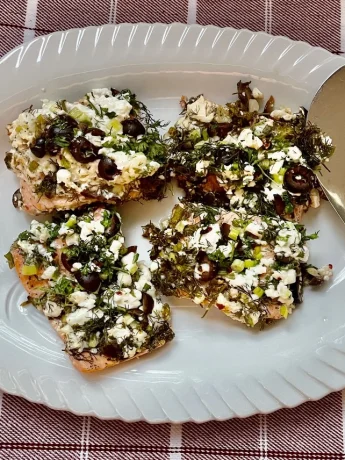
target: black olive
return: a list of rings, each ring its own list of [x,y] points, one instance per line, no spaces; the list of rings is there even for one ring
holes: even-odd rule
[[[120,229],[121,225],[121,223],[117,215],[115,214],[113,214],[110,225],[106,230],[106,234],[111,237],[118,233]]]
[[[218,136],[222,139],[225,138],[231,129],[231,123],[218,123],[216,127],[216,132]]]
[[[68,258],[66,254],[62,252],[61,255],[61,261],[64,267],[70,272],[72,272],[73,264],[74,262],[75,264],[76,260],[70,259]]]
[[[45,139],[41,137],[42,138],[38,138],[35,143],[31,148],[32,153],[37,157],[39,158],[43,158],[46,153],[45,143],[46,143]]]
[[[71,142],[70,147],[70,151],[75,160],[83,164],[95,161],[98,157],[98,152],[100,148],[94,145],[85,138],[83,137],[78,137]]]
[[[182,141],[179,146],[179,149],[186,151],[194,150],[193,149],[194,147],[192,141],[188,140],[184,140],[186,141]]]
[[[212,227],[210,226],[207,227],[200,230],[200,235],[203,235],[209,233],[212,229]]]
[[[60,154],[61,147],[56,144],[55,143],[53,139],[49,139],[49,137],[45,142],[45,149],[46,153],[48,153],[52,156],[56,156],[59,152]]]
[[[207,192],[202,199],[202,202],[207,205],[211,206],[215,204],[215,197],[214,193],[210,192]]]
[[[117,175],[121,173],[121,172],[117,167],[116,163],[110,158],[103,155],[99,162],[98,167],[98,172],[100,177],[106,180],[111,180]]]
[[[301,165],[297,165],[292,167],[287,170],[284,176],[284,183],[287,190],[293,193],[305,193],[310,191],[313,186],[312,182],[313,178],[313,172],[306,167]]]
[[[291,289],[292,293],[295,303],[299,303],[298,304],[302,303],[303,299],[303,292],[304,288],[303,283],[303,275],[302,273],[298,275],[296,279],[296,282],[290,286],[290,291]]]
[[[278,216],[281,216],[284,212],[285,208],[285,204],[281,196],[277,194],[274,194],[274,209]]]
[[[242,83],[240,80],[237,84],[237,89],[238,97],[241,103],[242,103],[242,107],[244,110],[248,110],[249,105],[249,101],[252,97],[252,92],[249,86],[251,82],[246,82]]]
[[[223,223],[221,227],[221,232],[223,239],[228,240],[229,238],[229,234],[231,229],[230,224],[226,223]]]
[[[50,138],[59,137],[71,139],[73,136],[73,128],[70,126],[51,125],[49,129],[48,130],[47,137]]]
[[[120,359],[122,356],[122,351],[120,346],[115,342],[114,343],[108,344],[102,347],[100,351],[104,355],[111,358],[115,358]]]
[[[205,264],[208,265],[209,270],[202,271],[202,273],[199,269],[200,277],[201,281],[205,281],[203,282],[209,281],[215,277],[216,275],[216,264],[208,258],[208,254],[204,251],[200,251],[197,255],[196,260],[200,266],[199,268],[201,269],[201,265]]]
[[[63,115],[60,115],[53,121],[58,120],[63,123],[64,123],[73,128],[79,127],[78,126],[78,121],[69,115],[65,114],[61,114]]]
[[[116,96],[116,95],[120,94],[120,91],[116,89],[112,88],[111,89],[112,96]]]
[[[136,253],[137,251],[137,246],[131,246],[127,248],[127,253]]]
[[[145,134],[145,128],[142,124],[138,119],[130,119],[122,121],[123,130],[123,134],[129,135],[135,137]]]
[[[88,133],[92,135],[93,136],[99,136],[103,138],[106,136],[104,135],[106,135],[104,131],[98,128],[87,128],[85,131],[85,133]]]
[[[13,153],[9,152],[6,152],[5,159],[4,159],[7,169],[11,170],[12,168],[11,164],[13,157]]]
[[[14,193],[12,197],[12,203],[15,208],[21,208],[22,204],[23,204],[23,200],[22,195],[20,189],[17,189]]]
[[[214,263],[210,261],[207,263],[209,267],[209,270],[203,271],[200,276],[201,281],[206,282],[211,280],[215,277],[216,273],[214,265]]]
[[[268,99],[264,108],[264,113],[266,113],[270,114],[274,109],[275,100],[273,96],[271,95],[269,99]]]
[[[205,251],[199,251],[196,257],[196,261],[200,264],[205,260],[207,260],[208,259],[207,254]]]
[[[101,279],[98,273],[94,272],[84,275],[79,271],[75,272],[75,276],[79,284],[88,292],[93,292],[97,291],[101,284]]]
[[[150,295],[143,291],[142,296],[143,312],[147,315],[151,314],[153,310],[154,306],[154,301],[152,297]]]

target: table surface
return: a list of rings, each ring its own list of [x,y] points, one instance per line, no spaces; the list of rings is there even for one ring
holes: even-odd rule
[[[244,420],[238,419],[222,422],[211,422],[200,425],[190,423],[183,425],[150,425],[146,423],[127,424],[119,421],[103,421],[88,417],[78,417],[68,413],[54,411],[13,396],[0,394],[0,459],[99,460],[103,459],[140,460],[186,460],[231,459],[280,460],[286,459],[325,460],[345,459],[344,436],[345,392],[332,394],[320,401],[307,403],[297,408],[282,410],[273,414],[255,416]],[[306,41],[313,45],[324,47],[333,53],[340,54],[345,50],[345,0],[140,0],[0,0],[0,57],[16,45],[53,31],[108,23],[163,22],[197,23],[265,31],[277,35],[285,35],[293,39]]]

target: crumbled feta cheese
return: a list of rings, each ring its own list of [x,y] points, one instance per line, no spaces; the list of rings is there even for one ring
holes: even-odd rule
[[[206,100],[202,94],[196,101],[191,104],[187,104],[186,116],[194,120],[206,123],[210,123],[213,119],[215,115],[217,106],[214,102]]]
[[[96,295],[94,294],[88,294],[87,292],[83,291],[76,291],[69,296],[69,298],[72,302],[77,304],[78,306],[88,308],[86,309],[91,309],[95,306],[96,300]]]
[[[40,276],[40,278],[49,280],[52,279],[53,276],[56,270],[56,267],[54,266],[48,266]]]
[[[279,109],[275,110],[270,114],[271,118],[276,119],[276,120],[283,119],[286,121],[290,121],[294,119],[295,119],[296,115],[292,112],[290,108],[282,108],[284,109]]]
[[[73,263],[72,267],[72,271],[77,271],[81,269],[82,268],[82,264],[79,262],[75,262],[77,263]]]
[[[122,265],[126,271],[127,270],[130,274],[134,274],[137,271],[138,267],[138,266],[136,262],[138,258],[138,254],[134,252],[130,252],[123,257],[122,257],[121,261]]]
[[[209,253],[215,252],[217,248],[217,243],[221,238],[221,233],[220,228],[218,223],[212,224],[208,226],[210,230],[205,233],[201,234],[205,229],[199,228],[192,236],[189,241],[189,248],[197,248],[202,249]]]
[[[151,272],[152,272],[156,271],[159,267],[159,266],[157,262],[152,262],[150,266],[150,268]]]
[[[71,174],[68,170],[64,169],[59,169],[57,172],[56,177],[57,183],[63,183],[67,184],[70,182],[71,178]]]
[[[252,222],[248,224],[245,230],[245,231],[250,233],[256,236],[261,236],[263,231],[263,227],[260,223],[254,222]]]
[[[262,92],[257,88],[255,86],[252,91],[252,95],[254,99],[259,99],[259,100],[264,98],[264,96]]]
[[[127,309],[138,308],[141,304],[142,293],[136,289],[123,288],[120,290],[114,291],[114,292],[109,289],[103,299],[107,303],[114,307],[119,306]]]
[[[196,163],[196,173],[204,175],[206,175],[208,166],[209,166],[210,162],[211,161],[200,160],[200,161]]]
[[[267,155],[268,159],[281,160],[285,159],[286,157],[286,153],[282,151],[275,151],[277,152],[268,153]]]
[[[66,237],[66,242],[67,246],[78,245],[80,239],[78,234],[76,233],[72,233],[74,234],[68,235]]]
[[[104,227],[99,220],[94,220],[90,222],[82,221],[79,222],[78,225],[81,229],[80,238],[84,241],[89,241],[92,239],[92,235],[93,233],[102,234],[104,233]]]
[[[284,164],[284,160],[279,160],[281,161],[277,161],[272,165],[270,167],[270,174],[278,174],[280,170],[283,166]]]
[[[120,287],[125,286],[130,286],[132,282],[132,278],[130,274],[119,271],[117,275],[117,282]]]
[[[243,146],[241,147],[247,148],[245,147],[252,148],[258,150],[262,147],[263,143],[260,138],[259,138],[253,134],[253,133],[250,128],[246,128],[244,129],[243,129],[238,138],[239,143]]]
[[[120,325],[117,325],[107,331],[109,336],[114,337],[119,345],[120,344],[124,341],[124,340],[132,335],[131,331],[128,327],[124,327]]]
[[[49,237],[49,231],[47,227],[43,224],[35,220],[33,220],[30,225],[30,232],[34,237],[35,235],[36,239],[40,241],[40,243],[45,243]]]
[[[119,252],[123,245],[123,243],[119,240],[113,240],[110,246],[109,250],[114,256],[114,260],[117,260],[119,256]]]
[[[282,185],[277,183],[273,181],[268,186],[264,188],[264,193],[268,201],[274,201],[274,195],[282,195],[284,192],[285,191]]]
[[[301,151],[297,146],[293,146],[288,148],[287,155],[290,159],[294,161],[298,161],[302,156],[302,152]]]
[[[46,316],[50,317],[55,318],[60,316],[62,312],[62,308],[55,302],[49,300],[48,299],[43,308],[43,312]]]

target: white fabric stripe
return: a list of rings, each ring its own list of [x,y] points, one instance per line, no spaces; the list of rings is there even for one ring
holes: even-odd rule
[[[87,417],[86,427],[85,446],[84,460],[88,460],[89,456],[89,443],[91,424],[91,417]]]
[[[108,23],[111,24],[113,20],[114,5],[115,1],[116,0],[110,0],[110,7]]]
[[[24,29],[24,32],[23,41],[26,42],[33,39],[35,36],[35,31],[30,29],[34,29],[36,26],[37,9],[39,0],[27,0],[27,4],[25,22],[25,27],[30,28],[28,29]]]
[[[87,417],[83,417],[82,420],[82,427],[81,440],[80,444],[81,443],[80,457],[79,458],[80,460],[84,460],[84,447],[85,439],[86,423]]]
[[[260,427],[259,425],[260,437],[259,442],[260,456],[260,460],[268,460],[267,455],[268,446],[267,433],[267,418],[266,414],[261,414],[259,417],[259,421]]]
[[[345,391],[344,389],[341,393],[342,410],[343,418],[343,452],[345,455]]]
[[[170,433],[170,447],[180,448],[182,445],[182,425],[180,424],[171,424]],[[182,458],[181,452],[172,452],[171,454],[170,452],[169,460],[181,460]]]
[[[113,14],[112,23],[116,23],[117,7],[117,0],[112,0],[113,6]]]
[[[263,460],[263,427],[262,416],[260,413],[259,418],[259,446],[260,456],[260,460]]]
[[[268,1],[270,0],[265,0],[265,20],[264,29],[266,33],[268,30]]]
[[[187,23],[190,24],[194,24],[196,23],[197,5],[197,0],[188,0],[188,10]]]
[[[265,414],[263,414],[263,446],[264,456],[264,460],[267,460],[268,440],[267,431],[267,415]]]
[[[272,32],[272,4],[273,0],[267,0],[267,31],[270,35]]]
[[[341,0],[341,50],[344,55],[345,52],[345,0]]]

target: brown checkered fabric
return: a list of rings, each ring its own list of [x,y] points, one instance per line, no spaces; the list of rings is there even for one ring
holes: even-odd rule
[[[250,460],[336,460],[345,459],[342,393],[335,393],[318,402],[311,402],[291,410],[283,410],[271,415],[262,415],[243,420],[231,420],[227,422],[212,422],[200,425],[195,424],[175,425],[151,425],[144,423],[127,424],[119,421],[104,421],[51,410],[16,397],[4,395],[0,407],[0,460],[51,460],[222,460],[229,459]],[[63,29],[108,23],[131,22],[186,22],[262,30],[275,35],[285,35],[297,40],[302,40],[340,54],[345,33],[345,0],[0,0],[0,57],[15,46],[36,36]]]

